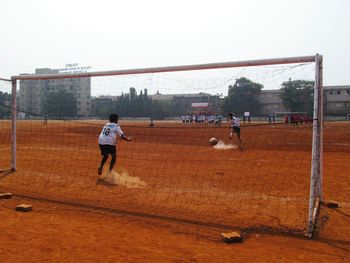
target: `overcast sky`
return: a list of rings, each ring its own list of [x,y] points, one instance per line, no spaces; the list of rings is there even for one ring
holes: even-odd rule
[[[92,66],[92,71],[193,64],[269,58],[313,55],[320,52],[324,57],[324,85],[350,85],[349,63],[350,59],[350,0],[344,0],[200,0],[178,0],[174,1],[160,0],[100,0],[96,1],[88,0],[2,0],[0,16],[1,33],[0,50],[0,76],[5,78],[22,73],[33,73],[36,68],[46,67],[53,68],[62,68],[68,63],[77,63],[81,66]]]

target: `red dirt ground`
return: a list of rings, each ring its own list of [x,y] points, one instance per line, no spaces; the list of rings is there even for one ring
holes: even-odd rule
[[[324,131],[324,199],[338,201],[342,208],[334,209],[322,207],[315,240],[306,240],[301,234],[306,228],[309,183],[311,127],[292,128],[277,126],[242,127],[244,151],[232,150],[218,153],[206,144],[209,137],[227,138],[227,129],[190,127],[185,129],[171,126],[147,128],[126,123],[121,127],[136,140],[131,143],[120,143],[119,148],[118,171],[127,170],[128,174],[146,182],[146,187],[135,188],[108,186],[96,184],[96,169],[100,158],[96,149],[96,136],[101,126],[89,126],[83,130],[79,124],[49,123],[48,127],[40,127],[38,123],[24,123],[18,127],[18,171],[10,175],[0,174],[0,192],[14,192],[15,199],[0,200],[0,262],[235,262],[239,261],[258,262],[345,262],[350,260],[350,177],[350,124],[326,124]],[[220,233],[239,227],[243,232],[244,240],[243,244],[224,244],[220,238]],[[28,213],[15,212],[14,207],[21,202],[33,204],[34,210]],[[1,166],[9,162],[9,152],[1,151]],[[1,133],[2,149],[9,138]],[[56,201],[80,203],[81,206],[63,204]],[[91,206],[103,207],[112,209],[95,209]],[[79,155],[73,149],[83,149]],[[23,196],[39,198],[35,200]],[[42,199],[57,200],[51,202]]]
[[[251,233],[245,236],[245,241],[240,244],[225,244],[220,239],[220,230],[172,223],[141,218],[111,214],[102,214],[95,211],[81,210],[66,206],[15,198],[11,200],[0,200],[0,262],[349,262],[350,256],[350,210],[349,206],[336,210],[326,209],[327,219],[318,237],[314,240],[284,236]],[[34,206],[34,211],[27,213],[14,212],[14,207],[21,202],[29,203]]]

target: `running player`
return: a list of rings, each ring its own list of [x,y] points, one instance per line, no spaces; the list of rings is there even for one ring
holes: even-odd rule
[[[118,114],[112,113],[109,117],[109,122],[105,124],[99,136],[98,142],[102,157],[100,165],[98,169],[98,174],[101,175],[103,171],[103,167],[108,158],[109,154],[112,157],[109,168],[111,172],[116,162],[116,140],[117,134],[121,138],[126,141],[131,141],[132,139],[126,136],[117,123],[119,118]]]
[[[230,122],[230,133],[229,137],[232,141],[233,133],[235,133],[237,134],[238,142],[239,140],[239,145],[238,145],[240,150],[244,150],[243,149],[241,145],[240,130],[240,119],[238,117],[234,117],[234,114],[232,113],[228,113],[228,115]]]

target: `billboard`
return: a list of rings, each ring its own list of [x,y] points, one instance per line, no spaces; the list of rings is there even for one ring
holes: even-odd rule
[[[192,108],[207,108],[209,105],[209,103],[205,102],[206,103],[202,102],[204,103],[193,103],[191,104]]]

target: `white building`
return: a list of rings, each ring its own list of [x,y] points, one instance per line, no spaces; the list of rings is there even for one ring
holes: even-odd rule
[[[50,93],[54,92],[63,91],[73,94],[77,104],[77,116],[86,116],[90,115],[91,105],[91,80],[90,76],[85,78],[59,79],[35,80],[20,80],[19,101],[19,108],[25,111],[37,114],[43,114],[43,105],[45,101],[46,96]],[[39,75],[42,74],[59,74],[59,71],[55,69],[45,68],[40,68],[35,70],[35,74]]]

